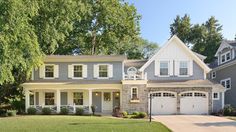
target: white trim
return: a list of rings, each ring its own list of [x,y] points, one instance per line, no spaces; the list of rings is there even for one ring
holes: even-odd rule
[[[215,100],[219,100],[220,99],[219,95],[220,97],[220,93],[218,92],[213,92],[212,95],[212,99]],[[214,94],[217,94],[217,98],[214,97]]]
[[[216,72],[217,71],[212,71],[211,74],[211,79],[215,79],[216,78]],[[215,75],[214,77],[213,75],[214,75]],[[214,73],[215,74],[213,74],[213,73]]]
[[[44,71],[44,75],[43,79],[55,79],[55,64],[46,64],[42,65],[44,66],[43,71],[44,69],[43,73]],[[47,66],[53,66],[53,77],[46,77],[46,73],[45,75],[46,70],[45,67]]]
[[[232,46],[228,44],[224,39],[217,50],[216,54],[215,55],[215,56],[219,56],[217,55],[224,49],[228,47],[233,48]]]
[[[225,96],[225,92],[220,93],[222,94],[222,110],[224,108],[225,102],[224,104]]]
[[[138,87],[131,87],[131,99],[133,99],[133,89],[136,89],[137,93],[135,94],[137,94],[137,98],[139,98],[138,93]]]
[[[158,64],[159,66],[157,68],[159,68],[159,70],[156,70],[159,71],[158,75],[159,75],[159,77],[170,77],[170,69],[171,69],[171,64],[170,64],[170,60],[162,59],[158,61]],[[160,73],[161,73],[161,62],[167,62],[168,66],[167,68],[168,68],[168,75],[161,75]],[[173,68],[173,65],[172,65],[172,68]],[[173,63],[172,63],[173,64]],[[155,67],[156,68],[156,67]],[[173,70],[172,71],[173,71]]]
[[[190,57],[192,57],[194,61],[198,64],[199,64],[200,67],[203,68],[206,73],[210,72],[211,69],[198,57],[180,40],[175,34],[174,36],[170,38],[158,52],[150,59],[138,70],[140,71],[144,71],[145,69],[146,68],[155,60],[160,53],[164,51],[167,46],[174,40],[175,40],[180,43],[178,44],[189,53]]]
[[[190,70],[193,70],[189,68],[191,67],[189,66],[193,63],[190,64],[190,60],[178,60],[178,63],[175,65],[178,65],[178,70],[177,68],[178,72],[178,75],[176,76],[181,77],[190,77]],[[187,64],[187,75],[180,75],[180,67],[181,69],[180,64],[182,62],[186,62]]]
[[[97,79],[107,79],[111,78],[109,77],[109,73],[110,67],[111,66],[108,66],[113,64],[105,63],[98,63],[97,65],[96,63],[97,71]],[[102,65],[107,65],[107,77],[99,77],[99,66]],[[110,71],[110,72],[114,72],[112,71]]]

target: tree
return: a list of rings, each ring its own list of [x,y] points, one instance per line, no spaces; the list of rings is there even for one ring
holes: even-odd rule
[[[126,2],[119,0],[88,0],[85,5],[88,12],[83,16],[81,20],[75,20],[74,22],[73,29],[70,33],[65,45],[61,45],[56,52],[56,54],[70,54],[74,53],[79,54],[92,54],[90,55],[99,54],[103,54],[107,55],[119,53],[120,48],[130,47],[126,44],[130,44],[131,41],[136,42],[139,36],[139,23],[140,17],[137,13],[136,8],[132,5],[130,5]]]
[[[170,26],[171,36],[176,35],[186,44],[187,44],[188,47],[190,42],[189,37],[191,29],[190,16],[186,14],[181,18],[178,14],[177,16],[174,20],[174,21]]]
[[[177,16],[173,24],[170,25],[171,33],[171,35],[176,34],[182,41],[186,43],[187,46],[192,46],[192,50],[196,52],[204,55],[208,58],[204,61],[209,63],[214,60],[214,55],[220,44],[222,40],[222,32],[221,34],[222,29],[222,25],[219,24],[218,20],[215,19],[215,17],[210,17],[205,23],[201,24],[194,24],[196,25],[188,24],[181,24],[184,23],[188,23],[190,19],[185,15],[181,20],[179,16]],[[187,19],[183,22],[183,18]],[[188,26],[183,26],[183,25],[187,25]],[[190,32],[189,30],[190,28]]]

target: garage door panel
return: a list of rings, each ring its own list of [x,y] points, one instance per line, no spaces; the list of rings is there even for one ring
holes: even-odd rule
[[[177,110],[177,102],[176,95],[175,93],[161,92],[157,92],[159,93],[154,93],[154,98],[152,100],[152,113],[155,114],[161,115],[170,114],[176,114]]]

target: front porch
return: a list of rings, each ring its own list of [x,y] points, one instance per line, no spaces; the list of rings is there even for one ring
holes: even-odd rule
[[[96,110],[95,112],[100,113],[105,113],[109,114],[112,113],[113,109],[120,106],[120,89],[114,88],[105,88],[107,87],[101,88],[60,88],[62,87],[54,88],[47,88],[45,85],[43,88],[31,87],[32,88],[24,87],[25,95],[25,104],[26,112],[29,107],[33,107],[36,108],[37,112],[40,113],[44,107],[46,107],[50,108],[53,113],[60,113],[61,108],[67,108],[69,111],[69,113],[75,113],[77,108],[83,108],[85,113],[92,113],[91,106],[95,106]]]

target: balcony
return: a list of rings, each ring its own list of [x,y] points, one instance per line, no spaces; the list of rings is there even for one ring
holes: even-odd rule
[[[146,72],[145,74],[142,73],[138,74],[140,73],[132,74],[127,74],[123,73],[123,79],[126,80],[147,80],[147,76]]]

